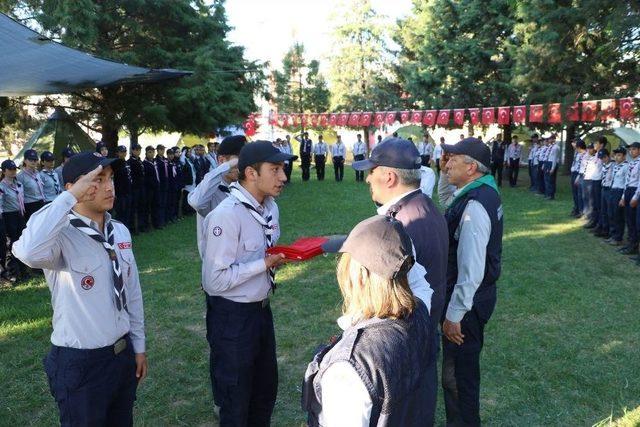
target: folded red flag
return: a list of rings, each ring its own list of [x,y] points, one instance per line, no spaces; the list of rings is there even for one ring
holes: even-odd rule
[[[266,252],[271,255],[280,253],[284,254],[287,260],[296,261],[301,261],[310,259],[323,253],[322,244],[328,241],[328,238],[322,237],[305,237],[297,240],[289,246],[275,246],[268,248]]]

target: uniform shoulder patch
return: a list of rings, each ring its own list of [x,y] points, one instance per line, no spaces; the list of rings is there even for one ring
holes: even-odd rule
[[[222,233],[222,228],[218,226],[214,226],[216,227],[213,227],[213,235],[217,237],[221,235]]]
[[[132,247],[132,243],[130,242],[119,242],[118,245],[119,249],[131,249]]]

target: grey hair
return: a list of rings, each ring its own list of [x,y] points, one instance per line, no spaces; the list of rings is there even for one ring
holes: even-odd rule
[[[490,170],[484,165],[475,159],[467,155],[463,155],[463,161],[466,165],[467,164],[475,163],[477,167],[477,171],[480,173],[484,175],[490,173]]]
[[[415,187],[415,188],[419,187],[421,179],[421,174],[420,169],[408,169],[390,168],[398,177],[401,184],[405,186],[411,187]]]

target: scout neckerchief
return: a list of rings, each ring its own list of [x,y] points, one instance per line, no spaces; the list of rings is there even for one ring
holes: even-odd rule
[[[448,206],[453,206],[457,200],[473,189],[477,188],[483,185],[486,185],[492,188],[499,194],[499,191],[494,178],[490,174],[486,174],[481,177],[468,184],[455,196],[453,200]]]
[[[38,176],[37,172],[32,172],[25,168],[23,170],[25,174],[35,181],[38,187],[42,200],[45,200],[44,192],[42,182]]]
[[[268,248],[272,247],[274,243],[272,239],[273,229],[272,216],[269,214],[266,218],[261,215],[238,187],[239,184],[235,182],[229,186],[230,193],[239,200],[241,204],[245,207],[257,222],[262,226],[267,242],[267,246]],[[275,268],[269,268],[268,271],[269,283],[272,291],[275,292],[276,287],[275,278]]]
[[[7,185],[7,187],[14,191],[16,194],[17,203],[21,214],[23,216],[25,215],[24,196],[23,189],[21,183],[14,178],[12,182],[7,179],[3,180]]]
[[[58,181],[57,174],[52,170],[47,170],[43,169],[42,171],[46,174],[53,180],[54,184],[54,190],[56,194],[60,194],[60,186]]]
[[[108,221],[106,226],[107,230],[107,240],[97,231],[88,225],[72,211],[68,215],[70,224],[103,246],[110,258],[112,265],[114,290],[115,296],[116,306],[119,312],[123,308],[128,311],[122,274],[114,247],[114,229],[111,221]]]

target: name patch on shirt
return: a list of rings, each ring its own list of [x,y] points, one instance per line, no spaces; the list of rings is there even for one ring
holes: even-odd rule
[[[119,250],[120,249],[131,249],[132,247],[132,243],[130,242],[120,242],[122,243],[118,243]]]
[[[213,231],[213,235],[217,237],[221,235],[222,234],[222,230],[221,227],[217,226],[215,226],[212,231]]]
[[[91,276],[86,276],[81,279],[81,287],[85,290],[89,290],[94,286],[95,282],[94,278]]]

